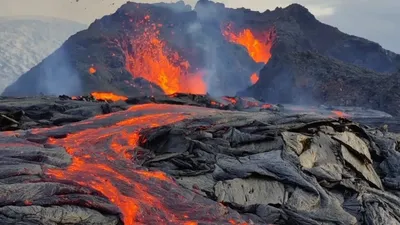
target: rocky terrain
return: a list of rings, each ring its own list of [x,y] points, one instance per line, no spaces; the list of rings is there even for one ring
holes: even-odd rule
[[[65,40],[70,36],[76,33],[77,31],[85,29],[85,25],[70,21],[52,18],[40,17],[12,17],[8,18],[4,17],[0,19],[0,89],[1,93],[8,86],[14,82],[23,74],[39,63],[55,50],[60,47]]]
[[[182,2],[174,4],[140,4],[128,2],[115,13],[96,21],[87,29],[72,36],[56,51],[9,86],[0,98],[0,216],[1,224],[48,225],[69,225],[73,224],[112,225],[156,224],[175,225],[243,225],[288,224],[311,225],[400,224],[400,159],[399,146],[400,119],[391,115],[399,115],[399,56],[370,41],[342,33],[337,29],[321,23],[303,7],[297,4],[263,13],[242,9],[228,9],[222,4],[200,0],[193,10]]]
[[[34,98],[3,98],[0,102],[1,112],[21,110],[25,112],[22,124],[28,120],[37,121],[34,129],[29,129],[28,124],[20,130],[0,132],[0,175],[1,200],[0,214],[3,224],[210,224],[399,224],[400,220],[399,169],[398,134],[363,126],[345,119],[317,114],[302,114],[282,111],[274,106],[263,106],[244,107],[245,99],[235,99],[243,105],[235,104],[205,96],[180,94],[147,98],[127,98],[120,102],[100,101],[87,96],[71,98],[67,96]],[[40,116],[42,123],[33,114],[48,113],[47,118]],[[50,125],[57,117],[63,123]],[[72,116],[81,118],[68,120]]]
[[[399,55],[384,49],[378,44],[361,38],[345,34],[335,28],[320,22],[305,8],[297,4],[261,13],[243,9],[226,9],[223,4],[202,0],[192,10],[182,2],[171,4],[147,4],[127,3],[114,13],[92,23],[89,28],[70,37],[60,49],[33,68],[5,90],[3,95],[16,96],[51,94],[86,95],[94,91],[107,91],[123,95],[136,96],[178,92],[188,92],[200,94],[209,93],[216,96],[241,94],[276,102],[300,104],[298,101],[315,104],[349,105],[353,104],[385,111],[398,115],[400,106],[396,103],[398,88],[397,82],[387,83],[396,80],[400,60]],[[264,52],[267,58],[259,60],[238,41],[229,40],[227,36],[239,37],[247,28],[254,36],[254,40],[250,38],[246,41],[258,41],[267,45]],[[250,77],[257,72],[260,78],[253,87]],[[334,84],[328,87],[322,83]],[[46,68],[49,73],[41,73]],[[364,84],[353,88],[354,84]],[[336,82],[338,76],[343,78]]]
[[[387,112],[393,115],[399,115],[400,105],[398,92],[400,73],[386,74],[378,73],[374,71],[357,66],[346,64],[341,61],[330,58],[319,54],[315,52],[304,52],[273,56],[267,65],[261,70],[259,82],[238,94],[242,96],[250,96],[274,103],[292,103],[317,105],[322,104],[327,105],[360,106],[377,109]]]

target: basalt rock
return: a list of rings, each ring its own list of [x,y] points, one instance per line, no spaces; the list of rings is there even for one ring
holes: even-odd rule
[[[179,104],[165,104],[147,103],[131,106],[126,110],[90,118],[84,121],[57,127],[0,133],[0,183],[1,195],[0,216],[5,224],[149,224],[163,223],[169,224],[276,224],[400,224],[399,197],[400,178],[398,144],[400,138],[398,134],[362,126],[345,119],[336,119],[314,114],[296,115],[274,110],[251,112],[224,110]],[[102,102],[83,102],[100,105]],[[180,96],[193,99],[194,96]]]
[[[400,73],[390,74],[379,73],[361,67],[341,62],[314,52],[297,52],[288,54],[272,56],[271,61],[260,71],[260,78],[258,82],[243,92],[238,94],[242,96],[252,96],[256,98],[261,98],[269,102],[276,103],[340,105],[343,106],[359,106],[376,109],[387,112],[393,115],[399,115],[399,101],[398,94],[400,90],[399,81]]]
[[[94,116],[124,110],[128,107],[126,103],[122,102],[112,102],[96,101],[92,97],[88,97],[76,100],[72,100],[72,98],[68,96],[50,97],[41,96],[43,97],[9,98],[0,98],[0,131],[39,128],[64,125],[69,123],[78,122]]]

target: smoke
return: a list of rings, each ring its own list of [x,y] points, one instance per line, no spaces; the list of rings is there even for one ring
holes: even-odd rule
[[[250,68],[254,62],[250,57],[245,49],[228,42],[223,36],[221,32],[221,24],[225,19],[225,15],[220,12],[225,12],[223,4],[210,2],[207,0],[201,0],[196,4],[195,11],[197,15],[197,20],[189,25],[186,32],[191,36],[194,47],[202,50],[204,54],[203,57],[202,73],[204,74],[204,80],[207,86],[208,93],[215,96],[230,95],[236,95],[237,92],[246,88],[250,85],[249,76],[253,72]],[[238,67],[236,62],[240,62]]]
[[[198,21],[197,21],[189,25],[187,32],[190,34],[194,41],[196,48],[200,48],[205,52],[204,59],[205,64],[201,71],[204,75],[203,79],[206,83],[208,92],[213,95],[223,95],[220,88],[218,88],[218,84],[219,84],[217,68],[218,59],[216,49],[216,43],[207,35],[203,31],[202,24]]]
[[[71,66],[71,62],[70,58],[68,54],[63,46],[55,52],[43,62],[40,66],[40,78],[37,84],[37,90],[41,93],[47,95],[73,95],[78,93],[82,93],[82,83],[79,75],[77,71]]]

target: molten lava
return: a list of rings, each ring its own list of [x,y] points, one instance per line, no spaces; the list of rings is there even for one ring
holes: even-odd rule
[[[109,92],[92,92],[91,95],[97,100],[115,101],[124,101],[128,99],[128,98],[124,96],[120,96]]]
[[[133,51],[129,51],[125,49],[126,62],[127,70],[135,77],[142,77],[149,81],[158,85],[166,94],[170,94],[178,92],[184,93],[203,94],[207,93],[207,88],[202,76],[202,74],[190,72],[190,63],[179,55],[179,53],[169,48],[166,44],[166,42],[160,39],[160,29],[163,24],[150,23],[150,15],[146,15],[144,19],[138,22],[131,20],[134,24],[135,33],[139,33],[135,37],[130,40],[130,44],[133,48]]]
[[[254,84],[259,80],[259,76],[255,73],[251,75],[250,80],[252,84]]]
[[[160,172],[143,170],[135,163],[139,160],[137,152],[140,141],[140,130],[148,128],[153,128],[181,121],[188,118],[201,115],[205,116],[216,112],[195,107],[189,107],[149,104],[134,106],[126,111],[99,116],[86,121],[74,124],[74,133],[67,127],[54,128],[42,130],[43,135],[54,130],[58,132],[65,130],[71,133],[64,139],[50,139],[50,143],[63,146],[73,158],[71,165],[65,169],[47,169],[46,174],[52,179],[72,181],[80,185],[97,191],[107,198],[120,209],[124,225],[143,224],[158,224],[162,225],[177,224],[200,224],[211,221],[217,224],[227,224],[234,220],[227,216],[227,209],[219,204],[212,204],[208,201],[202,204],[196,203],[194,193],[185,191],[164,173]],[[247,224],[240,222],[235,222],[235,224]]]
[[[260,63],[267,63],[271,57],[271,49],[273,45],[274,39],[275,41],[275,36],[272,30],[259,34],[257,38],[255,34],[251,29],[244,29],[236,33],[231,23],[224,28],[222,33],[227,40],[234,43],[244,46],[247,50],[249,54],[255,62]]]
[[[89,68],[88,72],[91,74],[97,73],[95,72],[97,71],[93,66]]]
[[[346,118],[350,117],[350,115],[345,113],[345,112],[335,110],[331,112],[336,116],[340,118]]]

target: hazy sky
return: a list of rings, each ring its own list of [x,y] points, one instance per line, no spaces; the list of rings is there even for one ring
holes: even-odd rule
[[[292,3],[296,2],[305,6],[323,22],[337,27],[341,30],[347,33],[363,37],[379,43],[387,49],[400,53],[400,24],[395,22],[400,20],[400,0],[294,0],[218,0],[218,2],[222,2],[229,7],[241,7],[250,8],[254,10],[263,11],[267,9],[273,9],[278,6],[284,7]],[[126,2],[126,0],[79,0],[77,3],[76,0],[0,0],[0,16],[21,16],[32,15],[49,16],[63,18],[89,24],[95,19],[114,12],[120,5]],[[136,0],[136,2],[158,2],[161,0]],[[184,1],[193,5],[198,0],[187,0]],[[175,2],[170,0],[164,0],[164,2]]]

